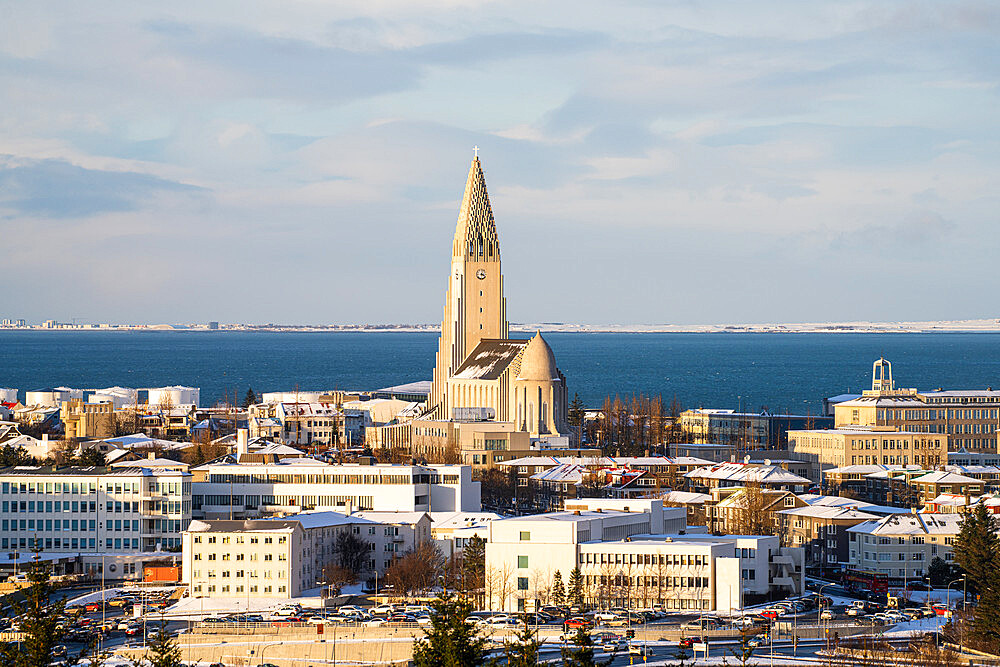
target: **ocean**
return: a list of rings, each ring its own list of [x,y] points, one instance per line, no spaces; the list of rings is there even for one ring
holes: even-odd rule
[[[571,398],[577,392],[586,405],[598,407],[606,395],[660,394],[668,404],[675,395],[683,407],[738,408],[816,414],[822,410],[822,398],[869,388],[872,361],[883,355],[892,362],[897,387],[964,389],[1000,387],[1000,334],[923,333],[919,334],[545,333],[568,383]],[[0,331],[0,385],[25,391],[61,385],[82,388],[98,388],[117,385],[141,388],[179,384],[201,387],[202,404],[209,405],[235,394],[241,399],[250,386],[256,391],[337,389],[368,390],[430,378],[438,339],[435,333],[367,332],[279,333],[218,331],[212,332],[16,331]]]

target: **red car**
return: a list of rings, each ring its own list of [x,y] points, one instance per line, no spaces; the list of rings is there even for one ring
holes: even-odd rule
[[[88,612],[96,612],[101,610],[101,602],[92,602],[85,605],[85,610]]]
[[[594,624],[593,621],[582,617],[575,617],[569,619],[564,622],[564,628],[569,629],[579,629],[583,628],[587,629],[592,628]]]
[[[683,648],[691,648],[694,643],[699,643],[703,641],[701,637],[683,637],[678,641],[679,646]]]

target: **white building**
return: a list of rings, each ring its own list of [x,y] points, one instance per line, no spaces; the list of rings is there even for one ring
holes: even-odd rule
[[[277,512],[292,513],[308,509],[327,509],[350,513],[361,510],[421,512],[444,511],[480,511],[480,483],[472,481],[471,467],[462,465],[328,464],[310,458],[287,458],[271,463],[212,463],[194,469],[199,479],[193,486],[192,509],[198,518],[239,518],[259,516]]]
[[[669,610],[727,610],[738,607],[750,596],[762,597],[773,590],[795,593],[802,592],[803,550],[782,548],[775,536],[735,536],[683,535],[685,516],[684,508],[663,508],[660,500],[593,501],[584,499],[568,503],[566,511],[489,522],[486,564],[486,595],[492,607],[508,610],[531,609],[545,602],[556,570],[565,582],[573,568],[579,567],[584,578],[584,593],[589,604],[600,607],[627,606],[635,608],[659,605]],[[579,509],[569,507],[578,502]]]
[[[52,554],[74,553],[78,558],[79,571],[97,571],[101,564],[131,564],[130,572],[108,568],[109,576],[134,573],[134,564],[148,554],[181,547],[181,534],[191,519],[191,474],[176,470],[128,467],[112,468],[22,466],[0,469],[0,550],[11,552],[26,552],[37,547]]]
[[[66,387],[56,387],[26,392],[25,406],[29,406],[59,408],[64,401],[68,401],[74,399],[83,399],[84,390],[80,389],[74,389]]]
[[[895,514],[881,519],[864,522],[847,529],[849,536],[849,548],[848,563],[852,569],[883,572],[888,576],[890,585],[904,585],[906,580],[919,579],[926,575],[930,563],[936,556],[950,563],[953,559],[953,546],[960,529],[962,515],[957,513],[913,513],[907,514]]]
[[[279,439],[286,443],[307,446],[314,444],[327,445],[342,442],[344,418],[334,403],[318,402],[282,402],[280,403],[261,403],[248,407],[249,433],[251,437],[266,437]]]
[[[398,558],[415,549],[420,544],[431,541],[431,518],[427,512],[362,511],[354,513],[352,517],[369,521],[378,525],[375,531],[383,537],[384,542],[381,549],[372,556],[378,560],[377,566],[380,572],[384,572],[394,558]]]
[[[380,574],[384,572],[384,559],[379,558],[386,544],[392,544],[392,537],[383,535],[383,527],[363,518],[333,512],[324,511],[303,513],[277,519],[193,521],[183,536],[183,582],[189,584],[191,597],[280,598],[298,597],[305,591],[317,588],[323,579],[323,568],[335,560],[338,535],[350,531],[369,544],[371,556],[364,571],[360,575],[363,580],[377,567]]]

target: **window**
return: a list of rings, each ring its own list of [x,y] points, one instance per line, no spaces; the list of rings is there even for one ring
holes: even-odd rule
[[[517,577],[517,590],[522,591],[528,591],[528,581],[529,581],[527,577]]]
[[[520,541],[530,541],[530,531],[520,531],[519,537]]]
[[[529,568],[528,561],[528,556],[521,556],[520,554],[517,558],[518,568]]]

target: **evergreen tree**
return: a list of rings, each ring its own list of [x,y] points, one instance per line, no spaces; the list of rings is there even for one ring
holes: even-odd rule
[[[574,398],[569,404],[568,409],[567,420],[569,424],[575,431],[581,444],[583,440],[583,428],[585,417],[585,407],[583,401],[580,399],[578,394],[574,394]]]
[[[49,600],[53,590],[47,563],[41,562],[36,555],[36,559],[29,567],[27,578],[30,585],[23,591],[25,598],[23,602],[13,604],[15,613],[23,617],[20,629],[26,636],[19,644],[4,643],[0,652],[0,660],[9,667],[47,667],[54,660],[53,649],[61,640],[63,634],[57,626],[65,605],[64,601],[50,604]]]
[[[152,667],[181,667],[181,651],[179,647],[166,630],[161,627],[160,631],[156,633],[152,641],[149,646],[148,659]]]
[[[949,583],[961,576],[960,570],[954,565],[937,556],[932,559],[929,566],[927,575],[932,586],[937,587],[945,587]]]
[[[89,466],[102,467],[107,464],[105,453],[96,448],[85,448],[77,459],[80,466]]]
[[[579,568],[575,566],[570,574],[568,582],[568,588],[567,595],[569,604],[573,606],[583,607],[583,578]]]
[[[432,604],[431,626],[424,630],[424,636],[414,642],[413,659],[415,667],[476,667],[487,663],[487,639],[479,635],[476,629],[464,621],[473,610],[471,603],[450,593],[442,592]]]
[[[564,667],[604,667],[612,663],[613,657],[603,662],[597,662],[594,656],[595,652],[592,638],[589,632],[584,628],[580,628],[572,639],[572,644],[562,646],[561,653]]]
[[[252,388],[248,388],[247,392],[244,399],[242,406],[245,409],[252,405],[256,404],[258,402],[258,398]]]
[[[566,599],[566,593],[562,578],[561,572],[557,569],[553,576],[553,580],[551,594],[553,604],[557,606],[564,606]]]
[[[474,594],[473,599],[480,603],[485,584],[485,540],[478,535],[474,535],[466,544],[462,552],[461,575],[461,588],[467,594]]]
[[[971,512],[966,511],[963,516],[953,549],[955,563],[968,575],[968,590],[975,595],[984,592],[1000,575],[1000,540],[997,535],[997,526],[993,516],[982,503],[978,503]]]
[[[520,630],[516,633],[514,642],[507,647],[507,667],[533,667],[539,664],[539,652],[542,642],[538,640],[536,631],[529,625],[525,616]]]

